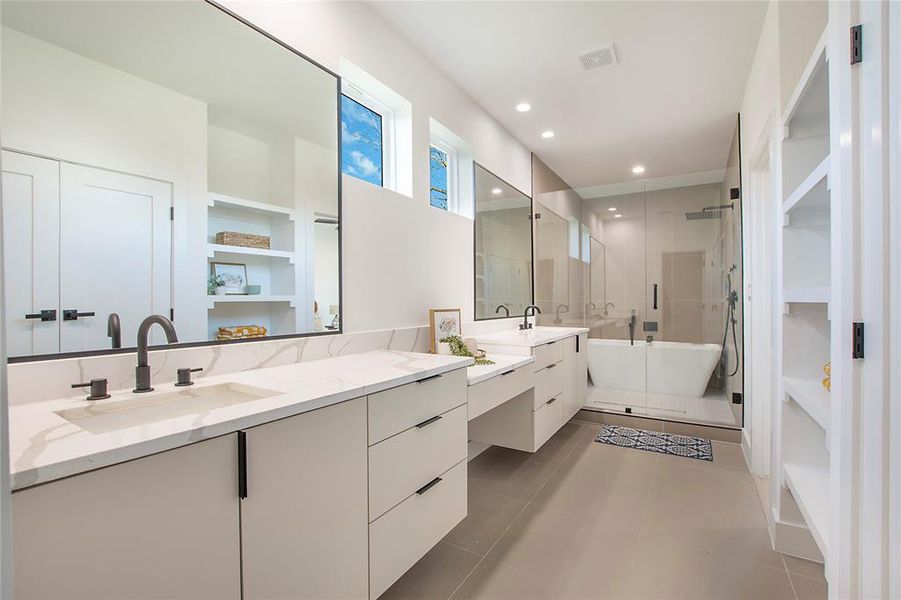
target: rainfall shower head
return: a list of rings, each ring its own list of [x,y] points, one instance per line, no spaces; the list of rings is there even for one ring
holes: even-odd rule
[[[699,211],[693,211],[684,213],[687,220],[701,220],[722,219],[722,214],[724,209],[734,209],[734,203],[730,203],[732,204],[705,207]]]

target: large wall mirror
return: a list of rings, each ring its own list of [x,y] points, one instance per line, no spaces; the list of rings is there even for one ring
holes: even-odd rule
[[[474,176],[475,190],[475,261],[474,265],[475,319],[482,320],[522,314],[525,308],[532,303],[533,288],[531,202],[529,197],[481,166],[476,163]]]
[[[2,160],[6,341],[10,359],[107,350],[118,346],[113,321],[120,323],[122,348],[134,347],[139,323],[151,313],[172,317],[182,344],[340,331],[338,77],[215,6],[203,1],[10,1],[2,5]],[[165,343],[161,331],[155,331],[151,344]]]

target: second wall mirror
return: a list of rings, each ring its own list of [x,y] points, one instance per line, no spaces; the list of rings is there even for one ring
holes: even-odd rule
[[[522,315],[525,308],[532,303],[533,291],[533,274],[531,208],[531,198],[476,163],[474,180],[475,188],[475,259],[474,263],[475,319],[480,320]]]

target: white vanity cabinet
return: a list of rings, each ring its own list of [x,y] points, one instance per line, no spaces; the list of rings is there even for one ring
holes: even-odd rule
[[[369,505],[370,597],[376,599],[467,515],[467,423],[466,368],[454,371],[374,394],[369,396]]]
[[[245,433],[246,463],[246,492],[240,507],[244,599],[279,598],[366,598],[368,590],[367,554],[367,420],[366,397],[349,401],[248,429]]]
[[[103,599],[150,598],[233,599],[240,598],[240,530],[238,514],[236,434],[232,434],[15,492],[12,497],[14,576],[15,598],[80,598]]]
[[[583,407],[587,397],[587,334],[581,333],[533,346],[519,346],[522,351],[531,353],[534,362],[517,370],[529,369],[533,387],[511,399],[507,396],[496,397],[491,403],[482,400],[480,386],[486,386],[485,390],[498,391],[501,384],[493,384],[496,388],[487,388],[490,380],[470,386],[470,398],[476,397],[482,405],[494,405],[490,409],[475,414],[469,425],[470,440],[531,452],[535,452]],[[480,342],[480,346],[491,352],[509,352],[519,349],[501,340],[497,342]]]

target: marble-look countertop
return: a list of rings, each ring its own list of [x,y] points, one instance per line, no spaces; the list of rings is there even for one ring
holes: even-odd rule
[[[137,396],[129,390],[114,392],[111,399],[94,402],[81,399],[50,400],[13,406],[9,410],[9,433],[12,489],[19,489],[145,456],[341,402],[468,366],[472,364],[472,358],[383,350],[202,378],[191,388],[179,388],[170,383],[157,386],[154,392]],[[267,397],[186,414],[181,410],[178,416],[99,433],[92,433],[58,415],[59,411],[76,408],[91,407],[191,389],[195,390],[223,383],[232,383],[275,392]]]
[[[526,330],[512,330],[486,334],[476,336],[477,343],[483,345],[529,348],[565,339],[580,334],[589,332],[589,328],[579,327],[563,327],[537,326],[532,329]]]
[[[473,365],[467,368],[468,381],[468,385],[474,385],[499,375],[505,372],[534,362],[533,356],[516,355],[490,354],[485,357],[492,361],[496,364],[486,365]]]

